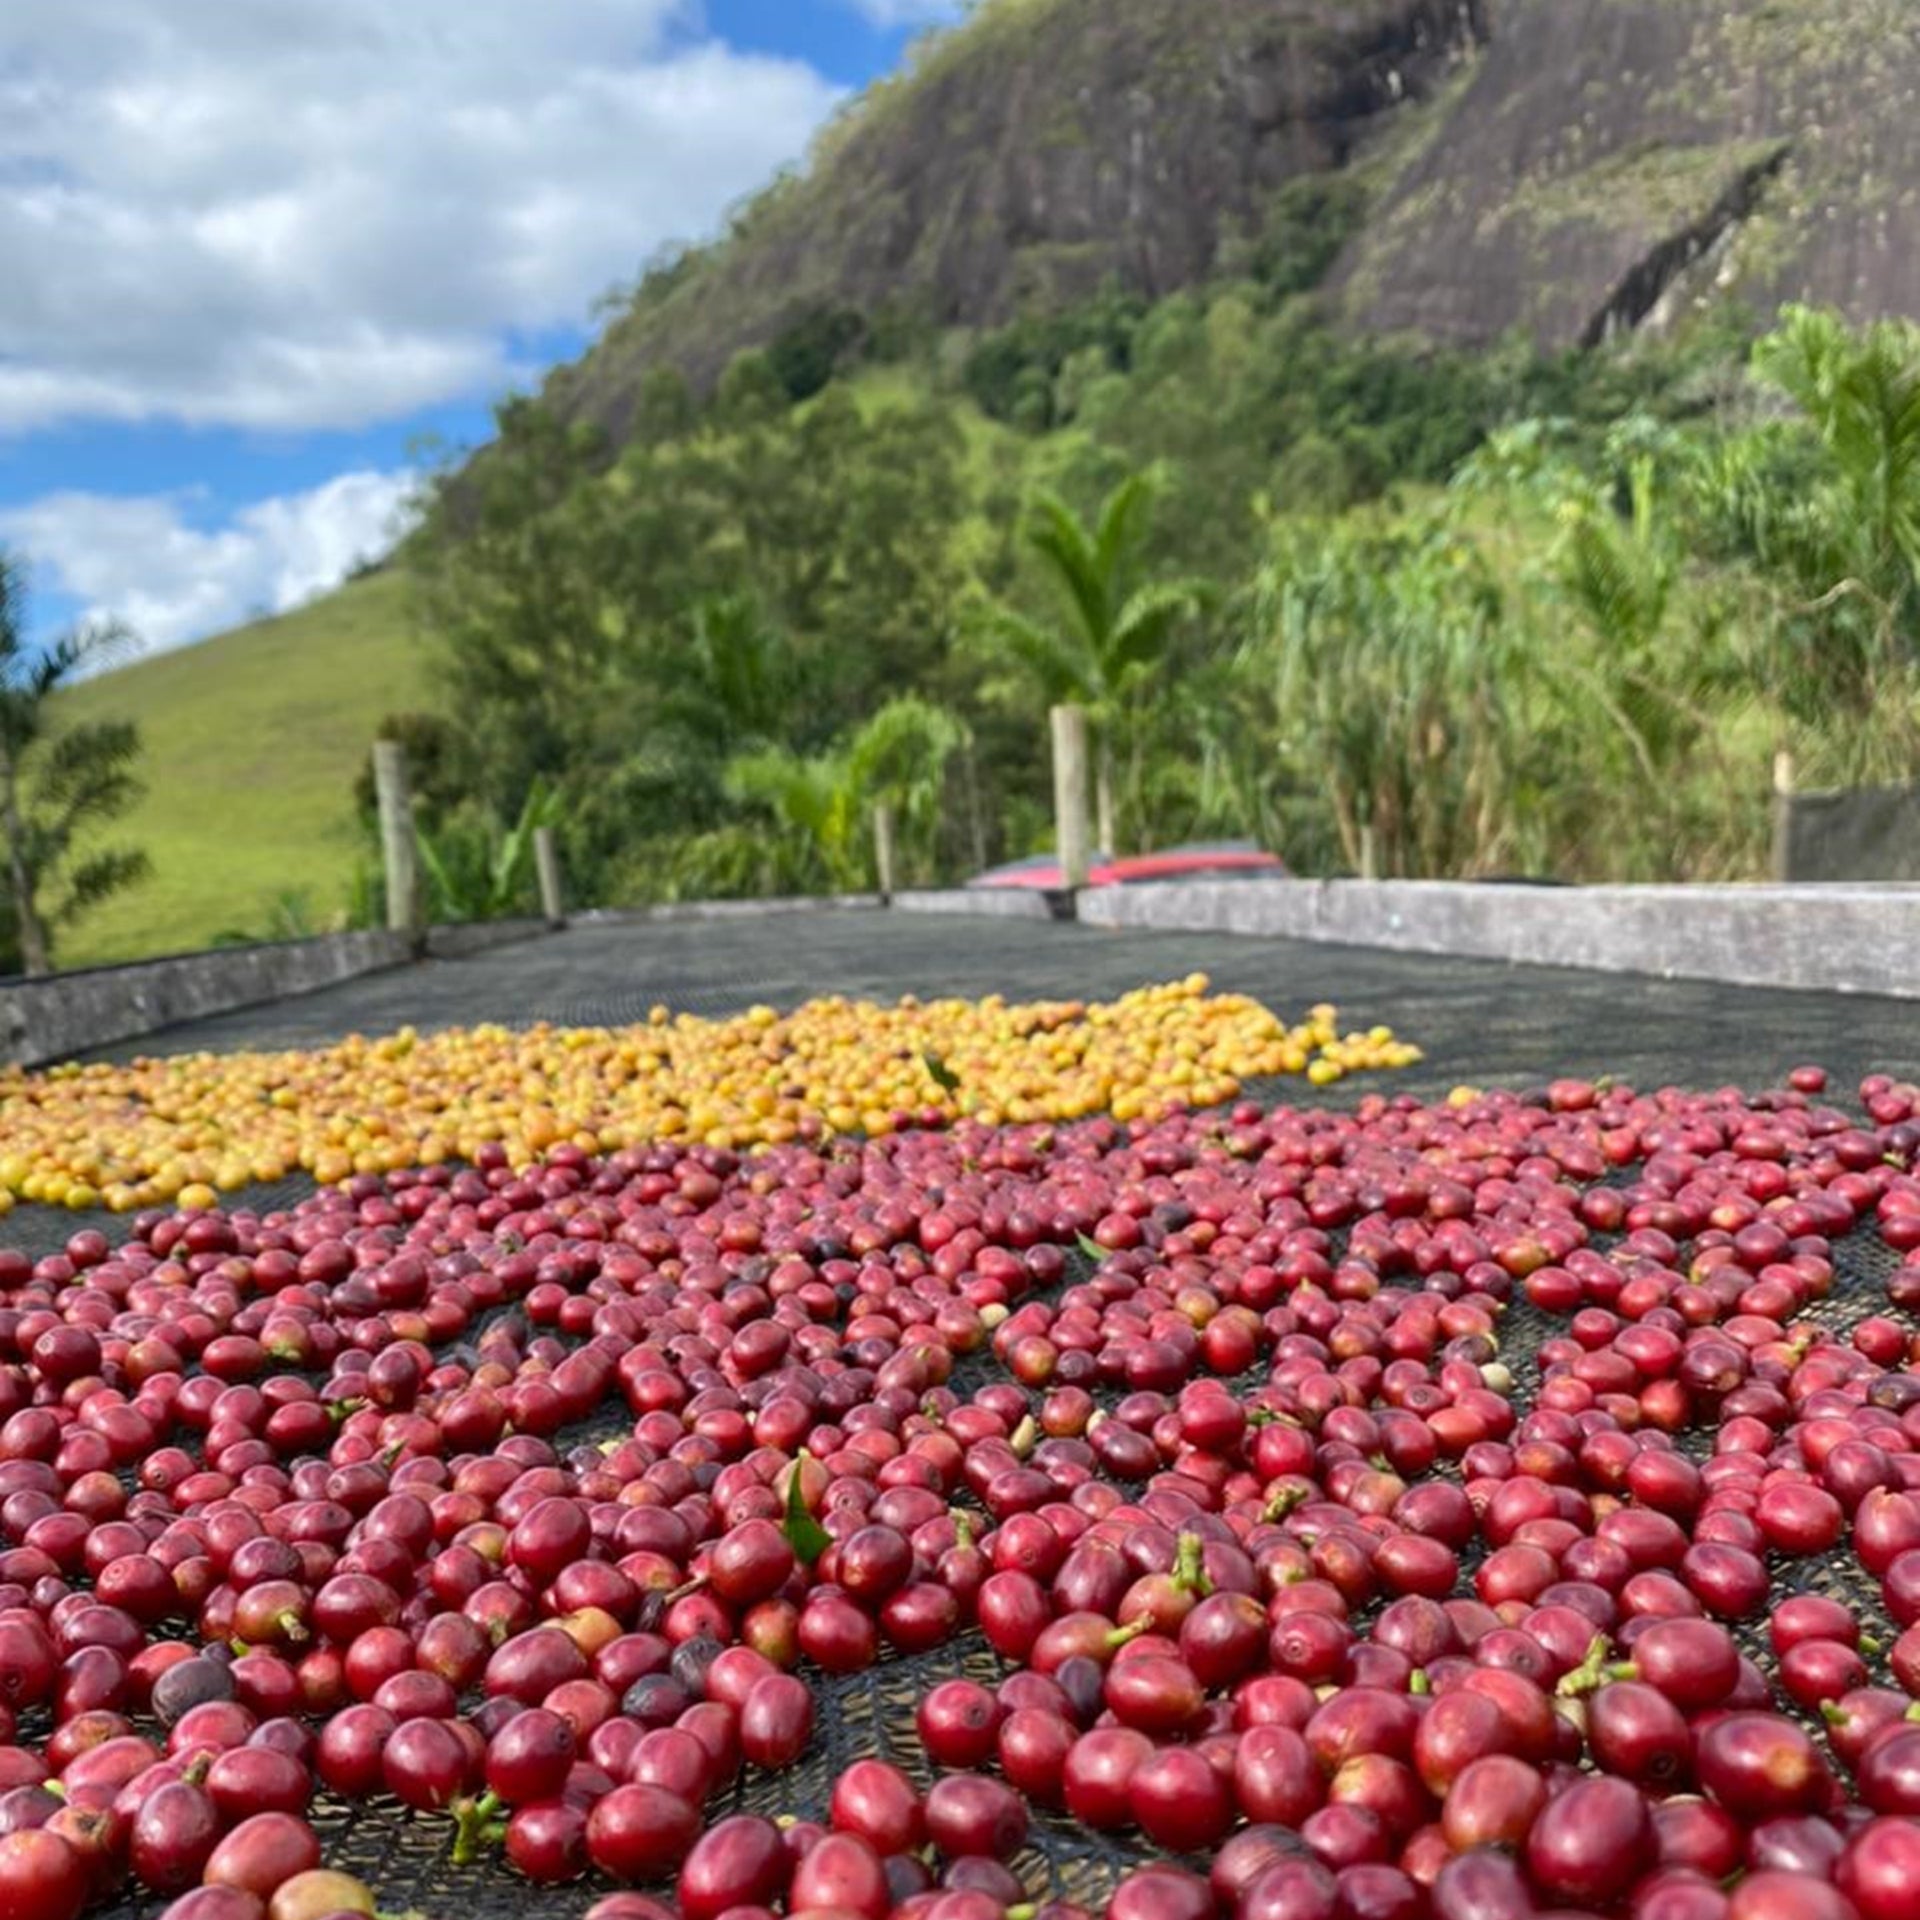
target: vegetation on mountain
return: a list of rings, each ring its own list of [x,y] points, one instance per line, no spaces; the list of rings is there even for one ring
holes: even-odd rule
[[[743,349],[771,350],[780,371],[799,373],[798,395],[852,350],[895,359],[956,328],[991,328],[1093,301],[1110,282],[1146,302],[1209,277],[1221,251],[1258,233],[1276,191],[1341,167],[1371,130],[1439,87],[1477,43],[1482,0],[982,0],[954,30],[925,36],[897,73],[869,88],[822,135],[808,161],[744,205],[716,244],[665,255],[621,302],[595,351],[551,379],[542,399],[563,421],[592,423],[617,446],[642,431],[649,378],[669,367],[706,393]]]
[[[645,430],[648,383],[670,368],[704,395],[743,349],[767,350],[797,399],[858,358],[897,360],[958,336],[972,395],[989,414],[1049,425],[1054,383],[1077,351],[1116,351],[1115,320],[1213,279],[1249,280],[1280,298],[1318,288],[1331,315],[1364,336],[1488,351],[1516,333],[1549,354],[1637,331],[1683,332],[1730,306],[1767,321],[1782,303],[1831,306],[1858,322],[1920,310],[1920,200],[1904,188],[1920,169],[1920,42],[1897,0],[1190,0],[982,0],[957,27],[925,37],[901,69],[850,104],[799,167],[747,202],[713,244],[670,252],[610,307],[611,321],[591,352],[550,379],[541,399],[564,421],[589,425],[615,447]]]
[[[847,743],[905,694],[927,715],[916,864],[948,878],[1046,839],[1045,708],[1068,696],[1088,705],[1100,744],[1102,828],[1124,849],[1210,832],[1260,837],[1302,870],[1631,879],[1753,876],[1766,860],[1772,754],[1789,745],[1814,778],[1852,780],[1910,773],[1920,744],[1920,333],[1900,322],[1854,331],[1833,315],[1795,308],[1746,355],[1712,337],[1685,350],[1463,358],[1455,381],[1436,362],[1343,343],[1290,304],[1229,282],[1153,304],[1125,330],[1125,354],[1083,367],[1054,424],[983,432],[966,386],[937,372],[864,408],[857,376],[796,404],[743,359],[671,439],[592,462],[492,546],[449,509],[431,521],[416,564],[447,631],[452,710],[467,716],[473,777],[509,810],[537,768],[560,780],[570,864],[602,898],[871,882],[863,788]],[[563,651],[527,646],[520,679],[499,678],[517,610],[568,608]],[[487,489],[532,484],[503,450]]]

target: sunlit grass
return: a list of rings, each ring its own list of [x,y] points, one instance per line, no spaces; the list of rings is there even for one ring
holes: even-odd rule
[[[383,716],[424,703],[428,680],[425,649],[406,618],[406,582],[395,572],[368,577],[291,614],[241,627],[196,646],[159,655],[82,685],[63,698],[62,710],[85,716],[135,718],[143,731],[146,798],[113,831],[113,839],[145,848],[153,864],[152,878],[101,906],[58,945],[60,965],[83,965],[204,947],[224,929],[265,927],[283,894],[302,894],[316,923],[341,911],[357,847],[351,816],[351,784]]]

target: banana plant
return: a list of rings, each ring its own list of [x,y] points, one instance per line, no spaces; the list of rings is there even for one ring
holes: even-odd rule
[[[534,835],[539,828],[557,825],[561,812],[560,794],[541,778],[534,779],[515,821],[503,831],[491,819],[454,816],[436,833],[419,835],[420,857],[427,876],[431,918],[449,921],[477,921],[508,917],[528,904],[534,873]]]

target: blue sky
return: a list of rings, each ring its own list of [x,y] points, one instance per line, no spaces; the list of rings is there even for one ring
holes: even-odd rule
[[[424,447],[484,438],[492,398],[583,348],[593,300],[665,244],[705,236],[740,197],[792,159],[849,93],[897,63],[914,33],[960,10],[956,0],[357,0],[9,0],[0,29],[0,411],[0,541],[29,558],[41,630],[92,614],[126,618],[151,648],[177,645],[311,596],[392,535]]]

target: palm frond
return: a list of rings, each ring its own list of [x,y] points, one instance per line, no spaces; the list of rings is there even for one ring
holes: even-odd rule
[[[27,595],[27,575],[24,561],[0,546],[0,681],[10,680],[13,664],[26,650]]]
[[[457,876],[451,849],[443,845],[439,837],[422,832],[417,835],[418,854],[427,876],[434,917],[461,921],[471,916],[462,910],[470,896],[463,876]]]
[[[1647,548],[1592,513],[1570,515],[1564,531],[1563,580],[1569,594],[1602,643],[1622,653],[1637,653],[1652,645],[1663,627],[1676,573],[1666,554]]]
[[[1754,373],[1789,398],[1809,421],[1824,446],[1837,481],[1851,502],[1851,524],[1871,546],[1870,559],[1897,562],[1909,578],[1920,568],[1920,329],[1901,321],[1882,321],[1856,335],[1837,314],[1793,305],[1783,310],[1777,329],[1754,348]]]
[[[85,671],[100,671],[124,659],[137,649],[137,641],[130,628],[117,621],[96,621],[68,631],[47,645],[36,658],[26,681],[34,699],[43,700]]]
[[[835,807],[835,793],[842,771],[830,758],[805,758],[786,749],[774,747],[739,756],[728,763],[724,779],[726,793],[735,803],[766,810],[786,825],[818,839],[831,831]]]
[[[1123,582],[1126,567],[1144,536],[1151,509],[1161,485],[1159,474],[1151,470],[1140,470],[1128,476],[1115,487],[1102,504],[1093,538],[1093,559],[1101,578],[1111,584],[1112,591],[1118,591]]]
[[[560,796],[543,777],[536,776],[524,799],[519,815],[499,842],[490,865],[486,917],[502,917],[515,910],[534,870],[534,834],[541,828],[557,824],[561,809]]]
[[[1110,582],[1102,568],[1098,547],[1070,507],[1056,495],[1042,490],[1031,502],[1026,538],[1029,548],[1047,564],[1052,578],[1072,606],[1087,644],[1093,648],[1106,630],[1110,619]]]
[[[854,736],[847,749],[848,773],[863,795],[893,797],[936,774],[967,739],[967,728],[956,716],[916,696],[903,696],[878,709]]]
[[[977,616],[977,628],[1003,656],[1013,661],[1037,682],[1045,698],[1052,702],[1072,698],[1090,702],[1098,698],[1099,689],[1085,652],[1072,646],[1059,633],[1008,607],[992,604]]]
[[[1153,667],[1164,655],[1168,636],[1184,622],[1197,616],[1210,599],[1209,589],[1196,579],[1148,585],[1136,590],[1120,610],[1110,633],[1105,651],[1114,668],[1122,671]]]
[[[735,740],[769,732],[776,726],[785,689],[785,642],[752,595],[737,593],[711,597],[701,602],[692,616],[689,659],[698,696],[712,711],[719,731]]]
[[[108,849],[97,851],[73,866],[66,875],[62,897],[47,916],[53,924],[67,926],[89,909],[124,888],[148,877],[152,871],[149,856],[140,849]]]
[[[76,823],[121,812],[145,790],[132,771],[143,750],[137,725],[124,721],[102,721],[69,728],[36,757],[34,804]]]

